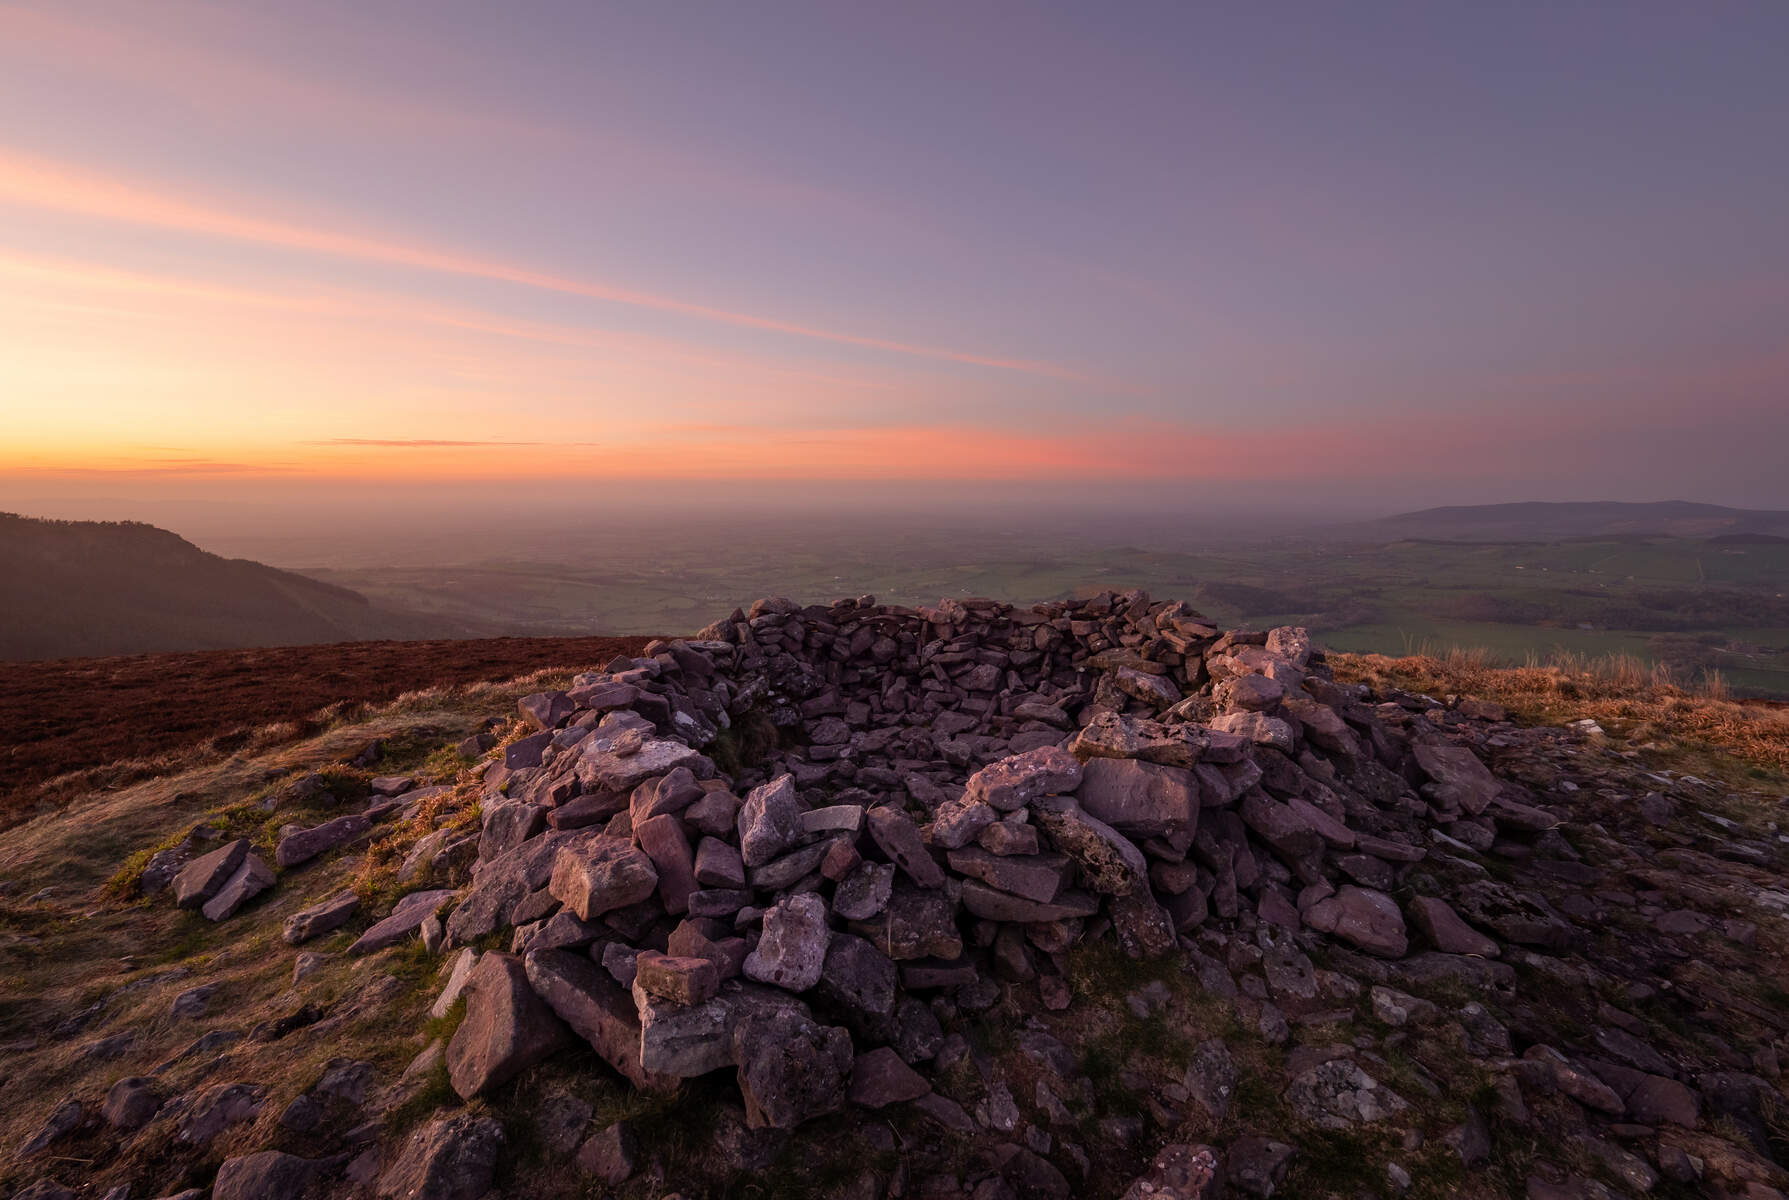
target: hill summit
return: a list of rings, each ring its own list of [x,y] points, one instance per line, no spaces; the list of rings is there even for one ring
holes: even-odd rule
[[[244,760],[149,798],[110,795],[22,828],[5,850],[20,890],[150,818],[162,823],[98,895],[65,883],[30,898],[86,915],[3,945],[24,954],[29,1001],[2,1008],[22,1156],[4,1179],[62,1199],[71,1163],[95,1186],[211,1186],[211,1200],[337,1195],[475,1200],[482,1195],[726,1195],[751,1185],[781,1196],[1217,1199],[1218,1195],[1606,1196],[1602,1176],[1686,1195],[1781,1195],[1776,1120],[1785,863],[1770,801],[1616,754],[1595,722],[1525,728],[1491,702],[1345,681],[1299,627],[1222,631],[1185,605],[1110,592],[1023,609],[978,598],[907,609],[864,597],[816,607],[770,597],[702,630],[529,691],[482,721],[419,694],[392,708],[377,740],[345,728],[281,773]],[[216,804],[191,826],[193,794]]]
[[[378,607],[358,593],[249,560],[227,559],[202,550],[175,534],[145,523],[46,520],[3,512],[0,523],[0,659],[36,659],[382,639],[413,639],[460,636],[472,631],[440,620]]]

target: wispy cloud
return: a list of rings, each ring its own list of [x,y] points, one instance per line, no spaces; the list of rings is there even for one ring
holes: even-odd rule
[[[603,282],[572,278],[439,248],[248,215],[220,202],[178,195],[141,182],[99,173],[0,149],[0,202],[122,223],[168,229],[363,262],[385,264],[442,274],[475,278],[614,303],[755,330],[947,362],[1090,383],[1097,381],[1079,372],[1052,363],[957,350],[841,331],[716,307]]]
[[[339,437],[309,440],[301,444],[315,446],[341,446],[426,449],[433,448],[505,447],[525,447],[549,445],[589,445],[595,443],[552,443],[532,441],[474,440],[376,438]]]
[[[779,358],[715,351],[680,339],[638,332],[517,319],[502,314],[416,301],[406,296],[363,290],[305,288],[288,290],[228,285],[183,276],[126,271],[110,265],[0,251],[0,274],[81,293],[96,291],[130,293],[144,297],[148,315],[165,315],[169,300],[179,299],[238,309],[263,309],[333,320],[406,322],[538,343],[660,360],[680,369],[692,366],[779,376],[834,388],[888,392],[898,386],[893,379],[809,369]],[[134,311],[125,307],[56,301],[45,297],[36,304],[73,312],[124,314]]]
[[[23,475],[108,478],[113,477],[226,476],[255,477],[290,473],[300,469],[293,464],[271,460],[230,461],[201,458],[150,459],[92,464],[66,464],[50,462],[12,464],[0,462],[7,471]]]

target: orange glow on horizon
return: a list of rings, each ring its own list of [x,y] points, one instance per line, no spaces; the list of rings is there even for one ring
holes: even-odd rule
[[[91,446],[51,445],[0,452],[0,471],[64,478],[170,474],[301,475],[312,478],[427,480],[533,478],[937,481],[947,479],[1022,480],[1056,478],[1185,478],[1191,455],[1224,461],[1236,440],[1169,429],[1116,434],[1084,432],[1028,434],[970,426],[940,425],[786,430],[722,426],[687,426],[595,442],[544,443],[439,439],[341,438],[275,446],[204,445],[159,452],[122,444],[99,452]],[[1240,463],[1229,473],[1246,474],[1246,464]]]

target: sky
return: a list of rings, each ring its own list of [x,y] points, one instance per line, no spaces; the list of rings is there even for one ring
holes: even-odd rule
[[[617,504],[1026,502],[1344,513],[1520,499],[1684,499],[1789,508],[1789,6],[1774,3],[1117,5],[458,2],[0,0],[0,506],[48,515],[221,522],[598,499]]]

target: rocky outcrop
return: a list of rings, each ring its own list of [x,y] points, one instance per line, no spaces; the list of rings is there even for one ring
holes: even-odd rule
[[[1477,1172],[1511,1131],[1537,1159],[1530,1194],[1601,1194],[1572,1181],[1591,1160],[1629,1182],[1664,1177],[1699,1195],[1710,1172],[1774,1188],[1775,1047],[1767,1034],[1741,1047],[1695,1033],[1727,1004],[1775,1030],[1768,1002],[1730,984],[1731,968],[1776,935],[1758,916],[1789,912],[1776,846],[1695,815],[1699,786],[1586,748],[1570,730],[1517,728],[1493,707],[1340,683],[1302,629],[1221,632],[1189,609],[1132,592],[1017,609],[976,599],[911,610],[859,599],[806,608],[780,598],[523,700],[509,741],[396,854],[421,881],[451,839],[471,861],[401,900],[351,947],[372,954],[422,932],[428,949],[450,948],[432,1015],[466,1014],[440,1056],[459,1096],[495,1100],[534,1064],[582,1063],[640,1089],[728,1096],[708,1138],[735,1171],[761,1171],[797,1128],[825,1116],[863,1137],[877,1114],[976,1139],[967,1178],[905,1179],[910,1194],[1067,1197],[1091,1188],[1132,1197],[1321,1193],[1300,1147],[1356,1145],[1392,1152],[1380,1193],[1404,1194],[1420,1154]],[[492,1122],[442,1117],[348,1172],[384,1195],[483,1195],[503,1134]],[[559,1156],[606,1185],[669,1183],[661,1149],[609,1115],[594,1129],[589,1098],[553,1134]],[[175,1101],[177,1127],[201,1141],[253,1116],[264,1097],[241,1084]],[[254,858],[243,842],[188,860],[171,887],[179,904],[214,902]],[[141,1080],[120,1082],[102,1115],[116,1129],[155,1120],[165,1096]],[[344,892],[287,918],[292,943],[358,920]],[[1132,1021],[1094,1051],[1064,1044],[1083,1004]],[[292,867],[362,827],[340,819],[286,835]],[[1136,959],[1148,986],[1086,978],[1084,963]],[[1101,1107],[1090,1061],[1119,1058],[1097,1085],[1127,1096],[1123,1116]],[[1554,1167],[1543,1131],[1569,1140],[1572,1168]],[[1226,1142],[1147,1142],[1143,1129]],[[1175,1023],[1222,1007],[1227,1023]]]

